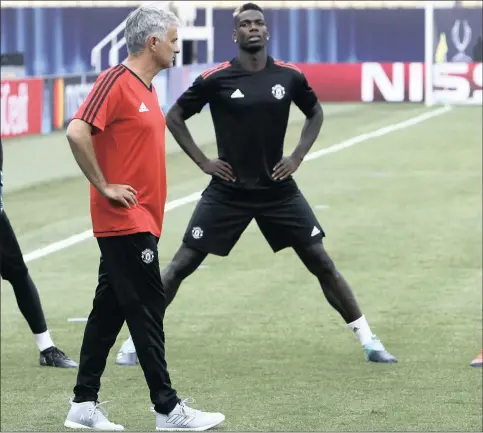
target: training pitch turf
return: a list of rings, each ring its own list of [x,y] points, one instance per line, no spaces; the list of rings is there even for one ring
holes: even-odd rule
[[[373,329],[400,362],[394,365],[366,364],[359,343],[327,303],[315,279],[304,268],[290,249],[274,255],[253,223],[228,258],[209,257],[202,268],[186,281],[166,317],[167,357],[174,385],[182,397],[193,397],[197,408],[224,412],[226,419],[221,431],[482,431],[482,370],[468,367],[482,345],[482,108],[457,108],[424,122],[368,140],[302,164],[295,177],[327,233],[326,247],[353,288]],[[77,373],[40,367],[33,338],[19,311],[10,285],[2,281],[1,296],[1,431],[61,431]],[[77,361],[85,322],[68,322],[69,318],[86,318],[91,308],[99,256],[95,241],[90,239],[28,263],[37,284],[54,342]],[[6,208],[25,254],[90,228],[86,179],[80,177],[56,181],[6,194]],[[128,330],[124,327],[112,351],[102,382],[101,400],[108,400],[109,417],[129,430],[153,430],[155,424],[141,367],[130,368],[114,366],[115,356]],[[431,111],[421,105],[327,105],[325,126],[314,151]],[[168,155],[169,201],[201,190],[209,180],[183,153]],[[178,247],[195,203],[190,203],[167,212],[160,248],[160,261],[164,267]],[[295,146],[301,133],[302,121],[292,122],[287,134],[287,148]],[[6,146],[32,145],[39,138],[30,138]],[[62,134],[52,135],[60,147],[67,145]],[[213,156],[214,144],[204,147]]]

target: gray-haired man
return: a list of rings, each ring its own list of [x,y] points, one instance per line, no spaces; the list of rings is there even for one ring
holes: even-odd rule
[[[107,357],[125,320],[137,347],[139,360],[145,376],[156,415],[156,429],[160,431],[182,430],[203,431],[224,422],[224,415],[217,413],[206,413],[189,408],[177,395],[171,384],[166,362],[163,323],[166,306],[166,295],[161,281],[157,246],[162,229],[166,196],[165,137],[165,121],[152,80],[162,70],[172,67],[175,54],[179,52],[177,42],[178,20],[174,14],[147,5],[132,12],[126,21],[125,36],[129,56],[125,63],[108,69],[99,76],[92,90],[68,127],[67,137],[76,161],[91,184],[91,213],[93,229],[101,254],[97,287],[92,309],[85,329],[74,400],[64,425],[73,429],[124,430],[124,426],[111,423],[97,403],[101,377],[105,369]]]

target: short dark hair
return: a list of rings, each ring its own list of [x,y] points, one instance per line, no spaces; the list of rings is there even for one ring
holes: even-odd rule
[[[240,14],[248,10],[255,10],[261,12],[263,15],[263,10],[261,7],[254,3],[246,3],[236,8],[233,14],[233,18],[237,19]]]

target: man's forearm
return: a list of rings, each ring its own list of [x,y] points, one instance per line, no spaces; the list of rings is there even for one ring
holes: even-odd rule
[[[176,105],[171,108],[166,117],[166,125],[178,144],[187,155],[200,167],[208,158],[196,144],[193,139],[191,134],[188,129],[185,121],[182,116],[182,109]]]
[[[309,151],[316,140],[320,132],[323,122],[323,114],[322,107],[318,103],[314,108],[314,112],[312,116],[305,121],[299,143],[293,151],[292,156],[301,161],[304,160],[303,159]]]
[[[72,152],[77,163],[84,174],[89,181],[98,191],[102,193],[107,185],[106,181],[97,161],[93,147],[92,138],[87,125],[83,125],[77,122],[83,122],[74,120],[69,126],[67,133],[67,138],[71,148]]]

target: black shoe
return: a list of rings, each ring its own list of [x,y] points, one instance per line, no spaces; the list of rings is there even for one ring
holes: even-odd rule
[[[77,368],[78,364],[64,354],[61,350],[54,346],[53,346],[45,350],[40,353],[40,366],[46,366],[62,368]]]

